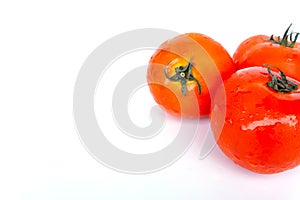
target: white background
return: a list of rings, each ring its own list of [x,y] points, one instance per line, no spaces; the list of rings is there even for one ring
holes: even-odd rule
[[[252,173],[235,165],[216,148],[205,160],[198,160],[199,141],[196,141],[186,155],[173,165],[156,173],[144,175],[129,175],[116,172],[100,164],[85,150],[78,136],[73,119],[72,106],[72,98],[76,77],[87,56],[100,44],[115,35],[138,28],[163,28],[182,33],[187,32],[198,32],[206,34],[218,41],[232,54],[240,42],[250,36],[257,34],[282,34],[288,25],[293,21],[295,30],[300,31],[300,16],[296,1],[238,1],[234,0],[184,1],[131,1],[71,1],[11,1],[0,1],[0,154],[0,199],[51,200],[73,200],[82,199],[89,200],[102,199],[109,200],[128,199],[132,200],[149,199],[161,200],[176,199],[290,199],[295,200],[300,198],[300,167],[275,175],[260,175]],[[146,102],[154,104],[148,91],[145,87],[132,98],[132,102]],[[136,122],[143,125],[148,123],[148,117],[134,111],[134,106],[141,107],[139,103],[131,103],[129,109],[133,119],[143,119]],[[153,52],[147,52],[136,61],[133,56],[127,58],[134,65],[147,64],[149,55]],[[114,144],[126,149],[126,139],[116,141],[113,136]],[[149,145],[140,150],[146,152],[151,151]],[[164,144],[157,144],[154,148],[162,148]],[[169,132],[165,139],[173,136]],[[140,149],[128,149],[128,151],[137,151]]]

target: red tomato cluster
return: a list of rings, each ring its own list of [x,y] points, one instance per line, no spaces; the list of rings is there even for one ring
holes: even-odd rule
[[[300,83],[300,44],[296,41],[300,33],[290,32],[290,25],[282,37],[259,35],[251,37],[240,44],[232,58],[221,44],[205,35],[197,33],[189,33],[180,35],[165,42],[161,45],[151,58],[148,66],[147,77],[149,88],[156,102],[169,113],[176,116],[192,118],[209,116],[212,130],[217,143],[222,151],[237,164],[254,172],[265,174],[278,173],[295,167],[300,164],[300,91],[298,87]]]

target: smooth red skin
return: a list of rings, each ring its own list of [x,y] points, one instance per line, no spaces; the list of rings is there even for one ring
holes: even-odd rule
[[[228,52],[217,42],[205,35],[197,33],[187,33],[178,36],[167,41],[162,44],[150,59],[147,75],[147,79],[151,93],[156,102],[161,106],[169,113],[176,116],[180,116],[190,118],[205,117],[209,115],[211,105],[210,91],[212,94],[222,78],[224,80],[237,70]],[[177,58],[186,59],[190,59],[194,65],[192,73],[196,79],[200,82],[202,88],[202,92],[199,96],[199,92],[195,82],[188,82],[187,96],[184,96],[181,91],[181,83],[168,81],[164,74],[164,68],[168,63]],[[198,50],[199,46],[203,48],[205,52],[200,51]],[[214,67],[217,71],[213,71]]]
[[[217,91],[215,98],[216,104],[213,106],[211,116],[211,127],[218,144],[222,151],[237,164],[254,172],[264,174],[269,174],[281,172],[295,167],[300,164],[300,93],[294,93],[286,94],[278,93],[266,86],[266,83],[271,80],[265,68],[259,67],[253,67],[245,69],[239,70],[230,77],[224,84],[226,92],[226,104],[221,92]],[[285,122],[279,122],[267,125],[260,124],[260,126],[252,126],[253,130],[249,129],[249,124],[262,120],[266,117],[273,119],[281,119],[290,116],[295,116],[297,119],[289,121],[295,125],[290,125]],[[219,117],[225,113],[226,116],[223,128]],[[290,79],[294,82],[300,85],[296,80]]]
[[[291,77],[300,81],[300,44],[298,43],[295,44],[294,48],[285,47],[270,41],[270,37],[265,35],[258,35],[249,38],[241,43],[235,52],[233,56],[233,60],[237,67],[239,69],[256,66],[262,66],[265,64],[270,64],[275,66],[281,69],[286,75]]]

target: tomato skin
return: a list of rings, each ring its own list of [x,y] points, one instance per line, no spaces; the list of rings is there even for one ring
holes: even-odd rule
[[[226,50],[217,42],[205,35],[198,33],[187,33],[175,37],[163,43],[160,46],[150,59],[147,74],[147,79],[150,90],[155,101],[170,114],[180,117],[180,116],[190,118],[204,117],[208,116],[210,112],[211,102],[210,96],[221,81],[229,77],[232,73],[236,71],[236,67],[233,63],[232,59]],[[193,64],[192,73],[201,86],[201,93],[195,81],[188,81],[186,88],[186,96],[182,92],[182,87],[179,82],[174,82],[167,79],[164,73],[164,69],[172,76],[174,73],[174,69],[179,66],[184,66],[188,64],[189,60]]]
[[[252,67],[239,70],[228,79],[224,83],[226,94],[226,102],[219,89],[216,93],[211,115],[211,127],[218,145],[224,153],[226,155],[237,164],[256,173],[267,174],[271,174],[280,172],[297,167],[300,163],[300,93],[278,93],[268,87],[266,84],[271,79],[264,67]],[[223,127],[219,116],[225,113],[225,120]],[[290,79],[292,81],[300,86],[300,82]]]
[[[239,69],[256,66],[262,66],[265,64],[273,65],[279,68],[284,71],[286,75],[291,77],[300,81],[300,44],[296,42],[293,48],[282,46],[271,41],[269,36],[263,35],[257,35],[249,38],[242,42],[238,47],[235,52],[233,56],[233,60],[237,67]]]

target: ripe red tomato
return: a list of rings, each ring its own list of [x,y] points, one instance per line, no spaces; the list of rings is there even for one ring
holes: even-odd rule
[[[299,34],[293,32],[289,33],[290,25],[284,34],[282,38],[278,37],[262,35],[257,35],[249,38],[242,42],[239,46],[235,52],[233,56],[233,60],[239,70],[240,69],[255,66],[261,66],[264,64],[270,64],[278,67],[285,72],[286,75],[296,79],[300,81],[300,44],[296,42]]]
[[[147,79],[150,90],[156,102],[161,106],[169,113],[176,116],[190,117],[191,118],[209,116],[211,99],[210,97],[217,86],[224,79],[228,78],[236,69],[230,56],[226,50],[217,42],[205,35],[197,33],[187,33],[178,36],[167,41],[160,45],[158,49],[151,58],[149,64],[147,74]]]
[[[300,94],[298,88],[300,82],[285,76],[282,72],[275,72],[263,67],[253,67],[244,69],[238,71],[225,81],[224,85],[226,93],[226,101],[223,94],[218,90],[215,96],[215,105],[213,105],[211,116],[211,126],[218,145],[225,154],[237,164],[257,173],[269,174],[281,172],[285,170],[293,168],[300,164]],[[224,125],[219,119],[225,112],[225,120]]]

